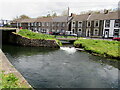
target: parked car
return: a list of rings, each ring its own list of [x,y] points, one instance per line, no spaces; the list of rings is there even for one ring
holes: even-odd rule
[[[68,36],[77,36],[77,34],[71,34]]]
[[[114,37],[113,40],[115,40],[120,41],[120,37]]]

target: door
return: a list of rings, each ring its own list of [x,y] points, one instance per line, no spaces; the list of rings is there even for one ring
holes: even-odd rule
[[[107,38],[109,37],[109,29],[105,29],[104,37]]]
[[[90,30],[89,28],[86,32],[86,37],[90,37]]]

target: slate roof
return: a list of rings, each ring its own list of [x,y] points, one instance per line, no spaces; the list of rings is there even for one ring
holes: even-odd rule
[[[91,14],[91,15],[88,20],[88,21],[91,20],[106,20],[115,19],[120,19],[120,17],[118,18],[118,12],[110,12],[107,14],[101,13],[97,14],[95,13]]]
[[[82,15],[77,15],[72,19],[75,21],[86,21],[88,19],[89,15],[90,14],[80,14]]]
[[[54,17],[52,20],[52,22],[67,22],[71,20],[71,17],[65,16],[56,16],[58,17]]]
[[[35,22],[51,22],[52,21],[52,17],[39,17],[41,18],[37,18]]]
[[[21,23],[29,23],[34,22],[38,19],[34,18],[29,18],[31,19],[25,19],[21,20]]]

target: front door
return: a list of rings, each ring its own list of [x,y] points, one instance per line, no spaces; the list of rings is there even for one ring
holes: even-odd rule
[[[109,36],[109,29],[105,29],[104,36],[106,38],[110,37]]]
[[[86,32],[86,37],[90,37],[90,30],[89,28]]]

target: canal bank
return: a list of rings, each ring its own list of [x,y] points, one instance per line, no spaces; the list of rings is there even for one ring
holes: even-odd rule
[[[74,46],[77,48],[82,48],[88,52],[94,55],[105,57],[110,58],[114,58],[118,60],[118,62],[120,58],[119,49],[120,42],[119,41],[115,41],[101,40],[87,39],[79,39],[74,42]]]
[[[17,72],[17,69],[12,65],[4,54],[0,48],[0,63],[1,67],[0,65],[0,71],[1,71],[6,75],[10,74],[8,75],[12,74],[16,75],[14,76],[18,78],[18,83],[19,81],[20,88],[25,88],[29,90],[32,90],[32,87],[25,79],[21,74],[18,70]],[[14,87],[13,86],[13,88],[14,88]]]

